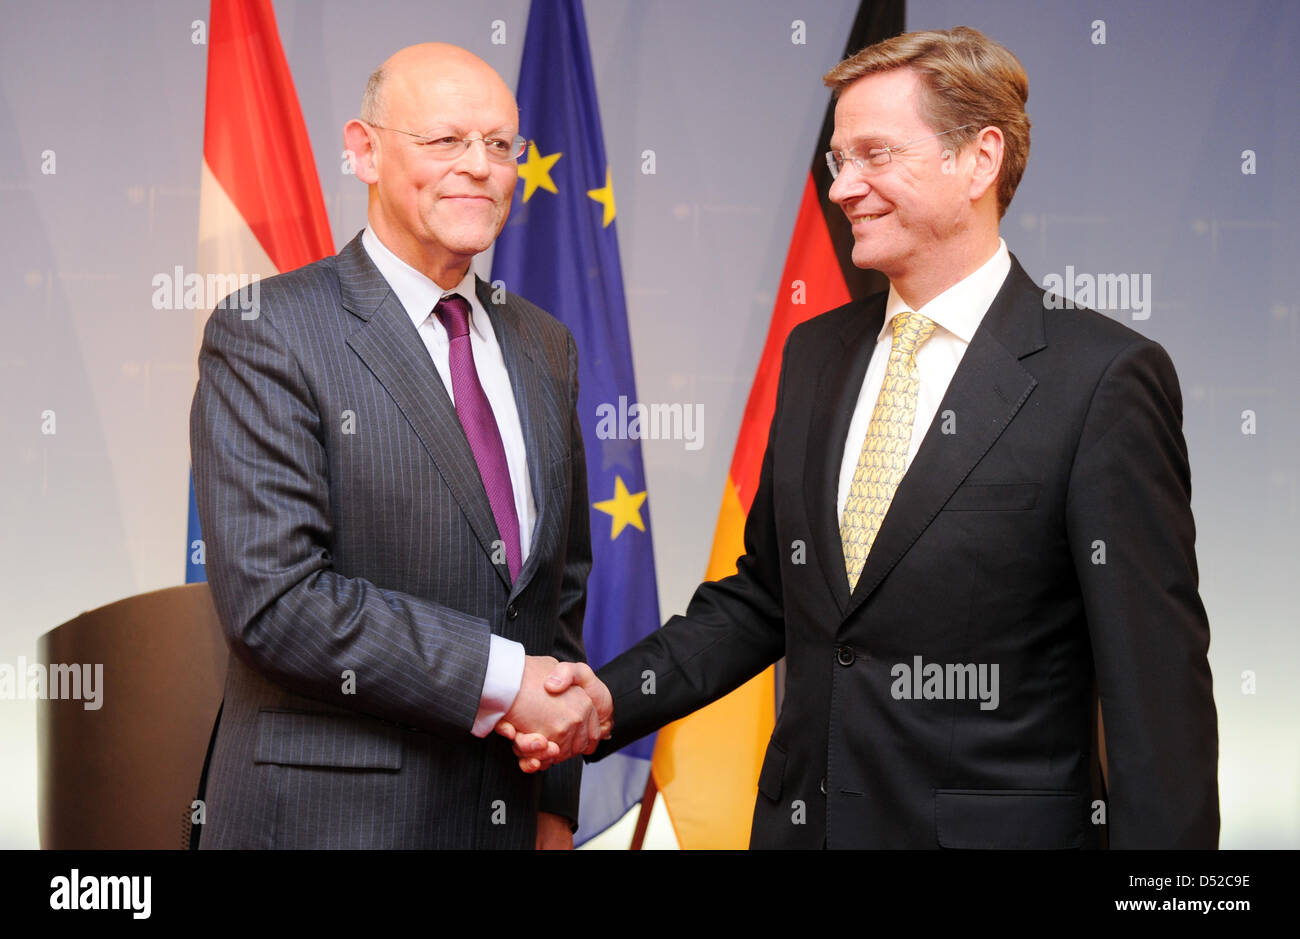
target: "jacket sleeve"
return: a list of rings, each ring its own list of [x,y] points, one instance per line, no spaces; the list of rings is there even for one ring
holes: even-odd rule
[[[259,316],[244,320],[238,309],[216,309],[207,323],[199,359],[199,378],[191,412],[191,442],[195,491],[204,540],[209,584],[231,649],[257,671],[296,693],[396,723],[449,736],[468,734],[477,711],[488,659],[490,627],[485,620],[334,571],[331,557],[332,525],[323,422],[300,366],[275,325],[266,303]]]
[[[1116,354],[1095,390],[1072,467],[1066,504],[1067,531],[1085,609],[1097,674],[1108,762],[1108,830],[1112,848],[1215,848],[1219,834],[1217,721],[1208,658],[1209,624],[1199,595],[1194,523],[1190,505],[1190,473],[1183,434],[1181,396],[1174,367],[1160,345],[1140,339]]]
[[[737,573],[720,580],[702,583],[695,592],[684,616],[677,616],[597,672],[615,697],[613,734],[589,759],[596,760],[726,695],[779,659],[785,652],[785,626],[782,595],[781,552],[778,544],[773,498],[773,458],[781,444],[780,433],[786,369],[792,342],[787,339],[778,386],[777,401],[765,451],[759,485],[746,520],[744,537],[745,553],[736,561]]]

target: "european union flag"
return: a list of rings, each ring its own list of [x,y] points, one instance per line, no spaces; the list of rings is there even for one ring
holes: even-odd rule
[[[618,411],[637,400],[617,240],[614,174],[606,158],[581,0],[532,0],[519,80],[521,134],[530,141],[518,167],[521,181],[507,225],[496,243],[492,279],[549,311],[570,328],[578,346],[580,371],[579,413],[586,446],[594,563],[589,583],[584,634],[589,661],[597,668],[660,625],[647,495],[639,440],[610,437],[608,418],[597,435],[598,409]],[[654,737],[649,737],[584,770],[578,844],[617,821],[641,798],[649,772]]]

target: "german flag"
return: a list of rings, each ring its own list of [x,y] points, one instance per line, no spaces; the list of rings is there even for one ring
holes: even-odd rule
[[[744,553],[743,529],[756,492],[775,403],[782,350],[790,330],[808,318],[889,287],[882,274],[855,268],[851,262],[852,234],[841,210],[828,200],[831,177],[824,159],[833,129],[834,101],[828,104],[807,175],[766,341],[751,389],[722,498],[706,579],[718,580],[736,572],[736,559]],[[760,675],[722,699],[661,730],[652,761],[653,783],[663,795],[680,847],[694,849],[740,849],[748,846],[754,801],[763,755],[775,723],[779,666]],[[845,57],[904,30],[904,0],[862,0],[845,47]]]

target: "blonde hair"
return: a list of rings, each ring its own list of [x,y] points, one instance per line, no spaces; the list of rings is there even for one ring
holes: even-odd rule
[[[907,33],[870,45],[832,68],[822,79],[837,95],[863,76],[905,68],[913,69],[920,78],[918,108],[921,117],[934,131],[973,125],[950,135],[956,149],[971,141],[983,127],[994,126],[1000,129],[1005,143],[997,187],[999,218],[1004,214],[1024,173],[1030,145],[1030,122],[1024,110],[1028,95],[1028,78],[1021,62],[1008,50],[971,27],[960,26],[953,29]]]

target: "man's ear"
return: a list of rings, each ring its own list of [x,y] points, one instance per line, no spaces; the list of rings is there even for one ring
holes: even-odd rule
[[[378,179],[379,154],[377,144],[377,135],[363,122],[357,119],[352,119],[344,126],[344,140],[345,150],[351,162],[354,173],[359,180],[369,185],[375,184]]]
[[[971,144],[974,160],[974,165],[969,196],[972,203],[979,201],[992,186],[996,196],[996,184],[999,176],[1003,155],[1004,138],[1000,129],[994,126],[987,126],[981,130]]]

